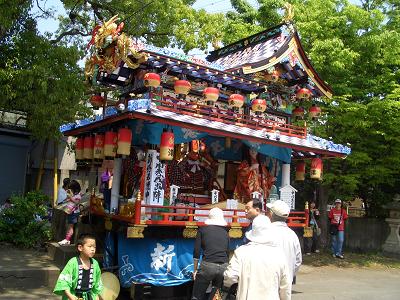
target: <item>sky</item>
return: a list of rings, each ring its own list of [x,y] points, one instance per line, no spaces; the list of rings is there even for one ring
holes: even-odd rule
[[[199,9],[204,9],[211,13],[224,13],[230,10],[232,7],[229,0],[197,0],[193,6],[194,8]],[[56,19],[43,19],[39,20],[38,24],[38,28],[40,32],[51,32],[51,33],[55,32],[58,27],[58,21]],[[51,8],[55,10],[55,18],[59,15],[66,13],[60,0],[48,0],[46,1],[39,1],[39,3],[46,3],[41,7],[47,9]],[[248,2],[255,7],[258,7],[258,3],[257,0],[248,0]],[[38,13],[41,11],[35,6],[32,12]]]

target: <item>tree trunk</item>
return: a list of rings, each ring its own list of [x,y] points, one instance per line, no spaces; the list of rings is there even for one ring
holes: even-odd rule
[[[318,188],[319,200],[320,222],[321,231],[320,240],[320,244],[321,248],[326,248],[328,245],[329,240],[328,231],[328,213],[326,207],[327,209],[328,199],[328,187],[322,184],[319,184]]]

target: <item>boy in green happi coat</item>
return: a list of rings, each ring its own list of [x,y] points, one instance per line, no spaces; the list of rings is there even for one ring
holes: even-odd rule
[[[96,250],[96,242],[94,237],[90,235],[83,235],[77,240],[77,244],[79,255],[70,259],[60,274],[53,292],[58,295],[62,296],[62,300],[97,300],[102,298],[98,295],[101,293],[103,286],[101,280],[101,271],[98,262],[93,257]]]

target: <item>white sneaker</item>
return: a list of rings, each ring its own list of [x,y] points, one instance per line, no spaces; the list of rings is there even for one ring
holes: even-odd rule
[[[69,245],[70,243],[70,241],[65,239],[57,243],[60,245]]]
[[[320,253],[320,250],[315,250],[315,253]]]

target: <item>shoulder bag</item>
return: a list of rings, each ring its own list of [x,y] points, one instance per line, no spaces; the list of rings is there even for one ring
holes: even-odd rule
[[[341,222],[343,212],[341,209],[341,213],[340,218],[338,223],[336,224],[331,223],[329,229],[331,235],[337,235],[339,230],[338,229],[339,226]]]

